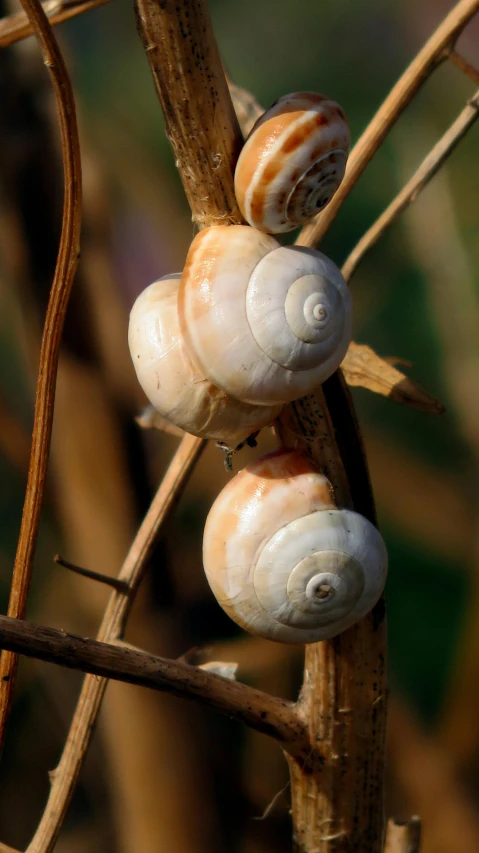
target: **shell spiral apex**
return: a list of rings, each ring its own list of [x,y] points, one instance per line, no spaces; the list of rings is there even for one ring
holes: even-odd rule
[[[298,92],[281,97],[257,121],[247,139],[238,160],[235,173],[235,193],[241,211],[249,225],[269,233],[279,233],[293,230],[321,211],[330,201],[343,179],[350,145],[349,127],[343,110],[336,102],[322,95],[310,92]]]
[[[289,643],[311,643],[337,635],[365,616],[378,600],[383,590],[387,571],[387,553],[382,537],[374,526],[359,514],[349,510],[339,510],[332,506],[330,484],[305,455],[297,451],[280,450],[261,458],[235,476],[215,501],[208,516],[204,534],[203,555],[205,572],[212,591],[225,612],[245,630],[268,639]]]

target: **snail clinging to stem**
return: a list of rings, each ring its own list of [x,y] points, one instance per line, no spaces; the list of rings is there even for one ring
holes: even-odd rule
[[[387,573],[387,553],[382,537],[372,524],[357,512],[335,508],[329,483],[305,454],[294,450],[279,450],[257,460],[234,477],[218,496],[209,513],[204,531],[203,558],[206,577],[219,604],[233,620],[249,632],[271,640],[288,643],[310,643],[335,636],[353,625],[370,611],[382,593]]]
[[[223,440],[240,439],[274,420],[283,405],[311,391],[331,375],[345,356],[351,337],[351,300],[344,280],[336,265],[320,252],[300,247],[283,247],[271,236],[247,226],[216,226],[197,234],[190,248],[183,273],[155,283],[140,294],[131,312],[129,330],[130,351],[138,379],[151,403],[162,415],[184,430],[203,437]]]
[[[330,201],[343,179],[350,145],[349,127],[343,110],[336,102],[320,94],[309,92],[297,92],[279,98],[258,120],[252,129],[241,152],[235,171],[235,194],[243,216],[254,228],[271,233],[279,233],[293,230],[321,211]]]

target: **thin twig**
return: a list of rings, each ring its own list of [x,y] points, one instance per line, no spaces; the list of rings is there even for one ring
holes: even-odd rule
[[[184,698],[195,699],[277,740],[285,750],[303,763],[311,756],[311,748],[305,726],[292,703],[275,697],[251,687],[186,663],[155,656],[147,652],[75,636],[62,631],[0,615],[0,646],[24,655],[107,678],[151,688]]]
[[[127,583],[117,578],[90,570],[77,565],[61,557],[58,553],[53,559],[56,564],[68,569],[79,575],[109,586],[126,595],[129,591],[129,587]]]
[[[8,612],[11,617],[24,618],[40,519],[51,438],[56,379],[62,330],[69,297],[79,258],[81,215],[81,161],[74,98],[70,80],[63,58],[48,20],[38,0],[22,0],[22,4],[35,32],[54,87],[61,133],[64,170],[64,203],[61,235],[56,267],[46,315],[40,355],[30,462],[23,512],[13,573]],[[0,659],[0,754],[2,749],[12,698],[18,659],[14,653],[3,653]]]
[[[354,147],[349,157],[345,177],[335,196],[325,210],[303,228],[297,241],[301,245],[313,247],[319,243],[336,216],[340,208],[372,158],[401,114],[436,67],[448,57],[459,35],[479,9],[479,0],[461,0],[449,13],[406,70],[383,103]]]
[[[114,592],[110,598],[98,636],[98,641],[113,642],[121,637],[132,602],[155,547],[164,524],[179,499],[193,469],[206,444],[204,440],[185,434],[133,542],[119,574],[119,579],[129,585],[129,596]],[[107,684],[107,679],[94,676],[86,676],[59,764],[51,777],[51,790],[46,807],[34,837],[27,849],[27,853],[50,853],[53,849],[75,787],[91,737]]]
[[[464,59],[456,50],[452,50],[449,56],[449,60],[457,67],[467,75],[476,85],[479,84],[479,70],[478,70]]]
[[[413,817],[406,822],[397,822],[391,819],[388,823],[384,853],[419,853],[421,838],[421,823],[418,817]]]
[[[454,122],[432,149],[411,178],[391,203],[359,241],[343,265],[342,272],[345,279],[349,281],[360,263],[375,244],[396,219],[409,205],[413,203],[448,158],[479,116],[479,90],[470,100]]]
[[[109,2],[109,0],[48,0],[41,5],[48,19],[52,27],[53,26]],[[25,11],[0,18],[0,48],[6,47],[27,37],[34,33],[34,29]]]

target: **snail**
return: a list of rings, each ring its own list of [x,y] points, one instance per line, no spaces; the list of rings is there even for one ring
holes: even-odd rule
[[[193,434],[222,440],[241,439],[275,419],[284,404],[308,393],[330,376],[344,358],[351,338],[351,307],[349,291],[336,265],[320,252],[302,247],[283,247],[271,236],[247,226],[214,226],[199,233],[192,242],[183,273],[156,282],[140,294],[131,311],[129,329],[130,352],[139,381],[153,406],[169,421]]]
[[[371,523],[356,512],[333,507],[330,483],[300,451],[281,449],[258,459],[235,476],[218,496],[208,515],[204,532],[203,559],[207,580],[219,604],[235,622],[249,632],[274,641],[289,643],[311,643],[337,635],[365,616],[379,599],[385,583],[387,568],[387,552],[382,537]]]
[[[250,133],[240,154],[235,171],[235,193],[242,215],[251,226],[268,233],[279,233],[293,230],[315,215],[328,204],[343,179],[350,143],[349,127],[343,110],[337,103],[322,95],[309,92],[298,92],[281,97],[259,118]]]

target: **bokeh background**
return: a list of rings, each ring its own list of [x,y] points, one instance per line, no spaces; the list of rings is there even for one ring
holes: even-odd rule
[[[424,819],[424,853],[477,853],[479,849],[479,208],[479,127],[475,127],[428,189],[372,251],[354,276],[355,340],[411,363],[406,372],[446,405],[445,415],[436,418],[361,390],[353,392],[366,444],[381,525],[390,553],[388,597],[391,701],[388,753],[388,812],[402,818],[417,812]],[[130,364],[126,341],[127,315],[136,295],[155,278],[181,267],[194,231],[168,144],[130,1],[117,0],[56,29],[70,67],[78,104],[83,156],[85,205],[82,257],[67,320],[59,377],[49,482],[28,613],[29,619],[94,637],[109,593],[53,564],[54,555],[115,575],[179,439],[155,430],[143,431],[133,420],[145,404]],[[111,685],[70,812],[56,849],[62,853],[222,853],[279,853],[290,849],[286,762],[276,744],[196,705],[118,684]],[[58,133],[50,85],[33,38],[0,52],[0,611],[5,612],[25,485],[40,332],[57,249],[63,192]],[[211,12],[225,66],[234,81],[250,90],[264,106],[288,91],[311,89],[330,94],[345,107],[355,140],[412,57],[452,5],[451,0],[338,0],[334,3],[276,0],[211,0]],[[177,657],[193,647],[208,647],[210,658],[240,661],[239,678],[280,695],[294,697],[301,677],[301,651],[242,635],[218,608],[207,587],[201,567],[201,533],[207,510],[227,478],[219,450],[209,445],[156,552],[130,619],[127,640],[157,653]],[[25,659],[21,665],[14,712],[0,771],[0,837],[3,842],[24,850],[40,817],[80,687],[81,675]],[[340,265],[361,235],[395,194],[473,92],[473,84],[450,64],[435,72],[389,137],[346,202],[321,248]],[[458,42],[464,56],[479,67],[479,20]],[[245,451],[235,467],[273,445],[266,432],[257,451]],[[3,1],[2,15],[14,10]]]

